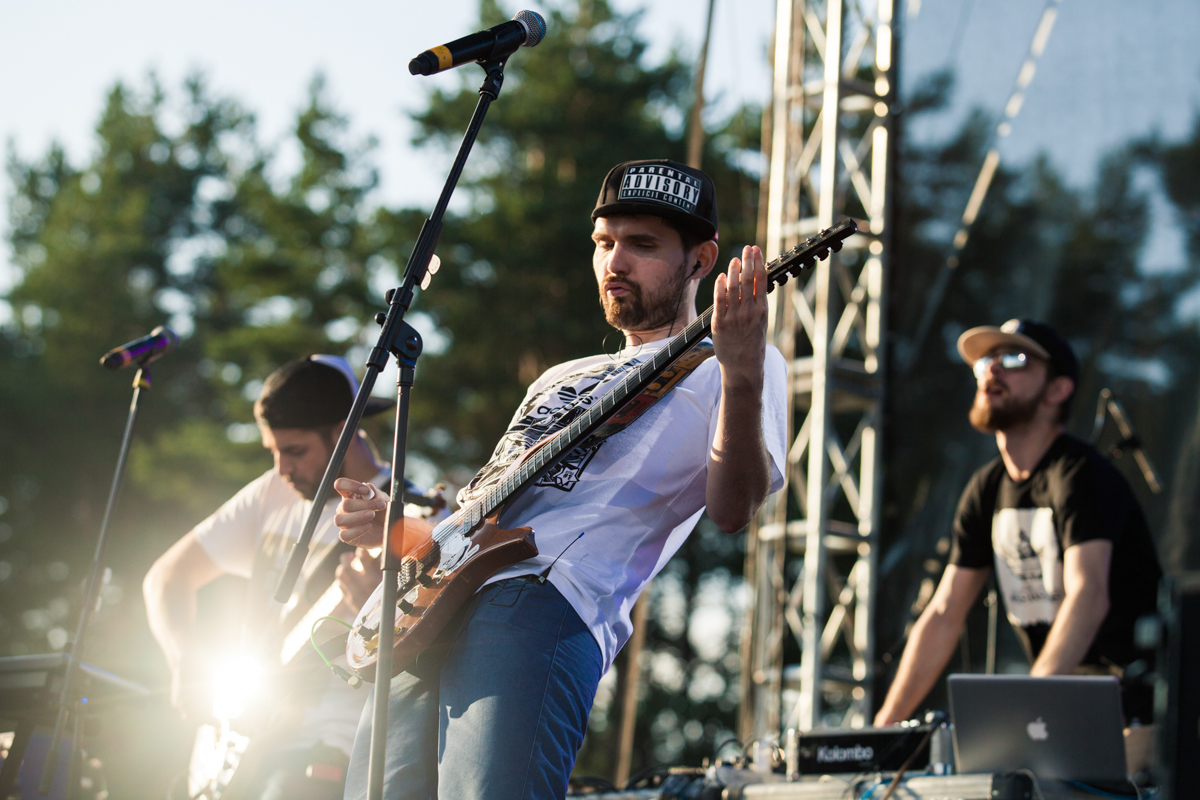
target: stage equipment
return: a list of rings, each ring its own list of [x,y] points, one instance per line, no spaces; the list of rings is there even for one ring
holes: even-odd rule
[[[683,768],[672,772],[657,789],[629,789],[605,793],[568,793],[568,797],[586,797],[590,800],[757,800],[882,800],[890,775],[877,773],[865,776],[831,774],[808,776],[798,782],[780,782],[781,776],[773,776],[776,780],[749,780],[758,774],[726,767],[710,768],[706,777],[695,777]],[[909,800],[1077,800],[1095,800],[1099,797],[1134,797],[1133,792],[1118,794],[1071,782],[1038,779],[1029,772],[940,776],[916,774],[904,776],[894,797]]]
[[[794,752],[794,763],[789,759],[785,773],[794,779],[804,775],[890,771],[896,770],[907,763],[908,770],[924,770],[930,763],[930,733],[943,723],[939,721],[922,725],[896,726],[882,728],[826,729],[816,732],[803,733],[792,729],[789,733],[786,750],[790,754]]]
[[[809,731],[826,725],[861,727],[872,715],[875,586],[881,481],[880,448],[886,346],[885,277],[890,250],[892,124],[896,90],[897,36],[894,30],[895,0],[778,0],[772,104],[763,141],[770,158],[760,236],[769,251],[784,248],[844,215],[860,217],[863,233],[837,257],[821,263],[807,283],[777,294],[770,308],[770,336],[789,364],[792,435],[785,472],[786,488],[772,497],[751,526],[745,571],[752,593],[743,630],[739,738],[745,741],[767,738],[790,726]],[[803,567],[794,581],[786,561],[802,555]],[[790,665],[792,636],[800,648],[799,671]]]
[[[274,594],[277,602],[287,603],[307,555],[312,536],[357,429],[374,384],[390,353],[397,360],[397,406],[392,464],[394,478],[385,520],[382,559],[381,631],[393,630],[398,576],[403,552],[403,478],[405,470],[409,397],[415,378],[415,367],[423,346],[419,333],[404,320],[418,286],[425,289],[445,212],[491,102],[498,97],[504,78],[504,67],[510,52],[480,64],[486,73],[479,90],[479,99],[433,212],[424,222],[407,264],[400,286],[387,292],[388,311],[375,315],[382,332],[367,359],[366,371],[313,502],[312,508]],[[374,692],[368,776],[368,800],[382,800],[389,694],[388,690]],[[392,675],[391,648],[381,647],[377,668],[384,676]]]
[[[1057,675],[1052,676],[952,674],[947,682],[955,727],[954,742],[959,772],[977,772],[1028,769],[1042,777],[1066,780],[1096,780],[1123,784],[1127,775],[1119,679],[1113,676]]]
[[[179,339],[170,329],[160,326],[147,336],[111,351],[102,358],[102,364],[113,369],[132,363],[139,367],[133,381],[133,393],[125,428],[83,598],[82,606],[62,685],[56,722],[39,788],[41,795],[49,793],[68,714],[76,710],[79,698],[75,684],[91,614],[99,605],[103,571],[103,559],[108,539],[110,522],[119,497],[134,427],[138,413],[141,391],[151,388],[149,364],[170,352]],[[75,736],[71,744],[72,750],[79,745]],[[108,362],[112,358],[118,359],[113,363]]]
[[[497,570],[537,554],[532,531],[526,527],[501,531],[496,522],[502,508],[572,452],[621,431],[662,398],[714,352],[703,340],[711,333],[713,311],[710,307],[563,429],[528,450],[482,498],[463,507],[433,529],[430,538],[402,554],[398,589],[385,580],[361,609],[347,643],[347,659],[352,667],[362,673],[373,669],[386,680],[393,672],[384,671],[382,655],[387,651],[387,632],[392,630],[395,654],[389,667],[395,672],[411,663],[422,649],[430,644],[456,611]],[[814,236],[767,264],[768,291],[838,252],[857,229],[853,220],[844,220],[837,225]],[[386,589],[390,588],[403,598],[389,610]],[[537,579],[543,582],[550,571],[548,566]]]
[[[541,15],[529,10],[521,10],[509,21],[422,52],[408,63],[412,75],[430,75],[469,63],[508,59],[520,46],[535,47],[546,34],[546,24]]]
[[[58,715],[67,672],[73,673],[74,692],[81,704],[72,711],[73,728],[65,774],[58,767],[60,760],[58,747],[49,747],[42,775],[49,771],[51,782],[38,790],[44,795],[60,786],[77,788],[80,765],[78,757],[84,710],[94,714],[119,702],[150,697],[151,693],[142,686],[86,664],[70,669],[71,657],[64,653],[0,658],[0,717],[16,722],[14,737],[0,772],[0,798],[9,798],[37,726],[47,725]],[[78,796],[64,792],[62,796]]]
[[[1200,681],[1196,680],[1197,666],[1200,662],[1200,571],[1164,577],[1160,586],[1157,621],[1152,618],[1146,623],[1139,621],[1139,627],[1151,630],[1156,636],[1147,637],[1139,630],[1139,639],[1158,639],[1157,667],[1158,675],[1155,691],[1155,719],[1158,730],[1161,764],[1155,776],[1161,800],[1179,800],[1194,797],[1200,782]]]
[[[1121,458],[1125,450],[1130,450],[1149,489],[1156,494],[1161,493],[1162,488],[1155,469],[1142,449],[1142,441],[1135,431],[1125,409],[1113,392],[1105,387],[1099,394],[1093,430],[1090,441],[1092,445],[1098,447],[1105,425],[1106,419],[1110,417],[1114,421],[1121,438],[1108,449],[1108,454],[1115,459]]]
[[[148,335],[113,349],[101,357],[101,364],[108,369],[120,369],[135,363],[143,367],[169,353],[178,345],[178,336],[166,326],[158,326]]]

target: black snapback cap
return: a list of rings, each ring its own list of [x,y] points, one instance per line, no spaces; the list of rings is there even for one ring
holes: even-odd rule
[[[714,185],[711,179],[701,171],[673,161],[661,159],[624,162],[611,169],[605,178],[591,218],[593,224],[598,217],[622,214],[644,214],[662,217],[678,223],[706,239],[718,239],[718,218]]]
[[[358,382],[348,362],[343,357],[321,354],[289,362],[270,375],[266,380],[254,408],[256,420],[272,429],[309,429],[334,424],[347,418],[358,390]],[[382,398],[369,398],[363,416],[380,413],[394,406],[392,402]]]

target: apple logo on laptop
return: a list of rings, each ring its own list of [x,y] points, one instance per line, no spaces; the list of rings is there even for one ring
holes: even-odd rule
[[[1029,723],[1026,727],[1027,732],[1031,740],[1040,741],[1048,739],[1048,729],[1047,724],[1040,716],[1034,721]]]

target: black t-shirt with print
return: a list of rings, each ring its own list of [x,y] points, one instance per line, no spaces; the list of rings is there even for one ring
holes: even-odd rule
[[[971,568],[994,567],[1009,619],[1023,640],[1031,660],[1039,655],[1063,598],[1063,552],[1072,545],[1104,538],[1113,542],[1109,582],[1110,609],[1084,659],[1085,664],[1126,665],[1140,657],[1133,643],[1133,626],[1138,617],[1154,611],[1161,568],[1144,515],[1127,481],[1095,448],[1064,433],[1051,446],[1027,480],[1012,481],[999,457],[975,473],[962,495],[956,515],[950,564]]]

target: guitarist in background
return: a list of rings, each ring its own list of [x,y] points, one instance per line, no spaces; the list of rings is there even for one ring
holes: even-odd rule
[[[786,432],[785,362],[777,350],[766,346],[766,274],[760,249],[748,246],[716,280],[711,343],[716,352],[622,432],[575,451],[501,512],[500,528],[533,527],[540,555],[497,572],[414,663],[391,679],[385,793],[388,800],[563,798],[599,681],[631,633],[630,612],[638,596],[680,546],[704,511],[724,532],[740,532],[770,493],[782,485]],[[533,383],[490,461],[457,497],[462,505],[482,495],[530,446],[562,429],[696,317],[696,288],[718,261],[717,216],[713,183],[704,173],[667,160],[622,163],[608,173],[592,216],[593,267],[606,320],[625,335],[625,347],[615,355],[597,355],[554,366]],[[334,483],[343,498],[336,520],[345,542],[380,545],[386,503],[348,477]],[[371,708],[368,701],[355,741],[345,795],[350,800],[366,797]]]
[[[230,574],[249,579],[242,634],[244,653],[255,656],[267,672],[279,668],[282,639],[299,616],[336,579],[344,597],[332,614],[350,620],[377,585],[381,576],[375,560],[340,543],[332,519],[335,507],[331,500],[313,536],[313,550],[291,603],[281,607],[271,596],[291,546],[298,538],[358,387],[352,369],[342,357],[316,354],[287,364],[268,377],[254,410],[264,446],[274,455],[274,468],[253,481],[182,538],[154,563],[143,583],[149,624],[165,655],[172,674],[171,700],[189,721],[212,719],[211,700],[206,694],[212,662],[200,652],[194,635],[197,590],[221,575]],[[341,798],[345,768],[365,693],[356,692],[329,674],[292,717],[295,723],[285,736],[275,738],[245,798]],[[373,484],[386,493],[391,469],[380,463],[362,431],[347,452],[342,475]],[[392,406],[388,401],[370,400],[366,414],[378,413]]]

